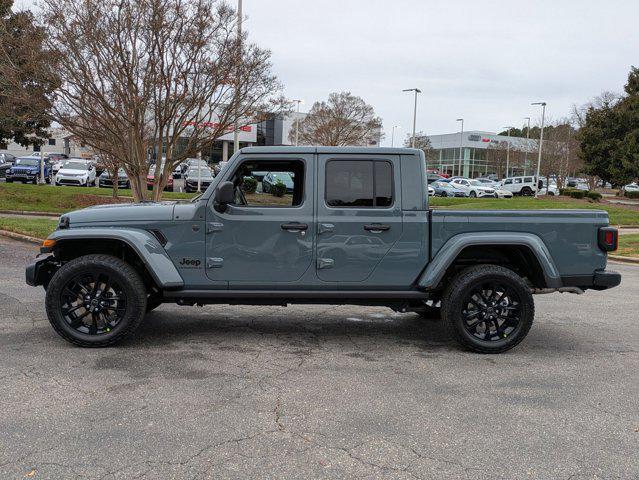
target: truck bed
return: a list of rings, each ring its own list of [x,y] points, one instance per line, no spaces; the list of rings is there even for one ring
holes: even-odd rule
[[[608,212],[597,210],[455,210],[436,209],[432,211],[431,250],[431,258],[435,258],[438,252],[447,241],[456,235],[483,232],[523,232],[538,236],[547,247],[561,276],[581,275],[606,267],[606,255],[598,246],[598,229],[609,224]]]

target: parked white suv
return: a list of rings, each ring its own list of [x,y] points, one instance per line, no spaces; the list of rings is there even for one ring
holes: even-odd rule
[[[461,178],[455,178],[449,183],[452,185],[460,189],[465,191],[469,197],[473,198],[478,197],[495,197],[496,195],[495,189],[493,187],[484,185],[483,183],[477,180]]]
[[[58,171],[55,177],[55,185],[64,185],[87,186],[91,185],[95,186],[96,180],[96,171],[93,165],[93,163],[83,159],[72,159],[67,160]]]
[[[502,189],[507,190],[511,192],[516,195],[520,195],[529,196],[534,194],[537,189],[537,183],[534,176],[519,176],[515,177],[509,177],[503,180],[502,185]]]

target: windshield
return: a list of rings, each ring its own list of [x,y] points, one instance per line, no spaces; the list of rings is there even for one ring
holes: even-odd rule
[[[477,180],[469,180],[469,182],[471,185],[478,186],[483,186],[481,182]]]
[[[63,167],[64,169],[81,170],[88,170],[88,165],[85,163],[75,162],[69,161],[71,162],[66,162]]]
[[[190,169],[187,173],[187,176],[196,178],[199,176],[198,175],[203,178],[206,177],[212,177],[212,172],[207,168],[200,168],[198,174],[198,168],[192,168],[194,169]]]
[[[30,158],[18,158],[15,163],[17,164],[15,165],[30,166],[39,166],[39,160]]]

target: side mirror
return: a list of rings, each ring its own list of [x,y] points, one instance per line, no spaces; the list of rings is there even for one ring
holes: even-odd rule
[[[216,210],[222,212],[226,211],[227,205],[234,202],[235,198],[235,188],[233,183],[229,181],[224,181],[219,184],[215,192],[215,206]]]

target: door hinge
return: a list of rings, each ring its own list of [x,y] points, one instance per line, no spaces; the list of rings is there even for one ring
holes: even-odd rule
[[[334,228],[334,224],[328,223],[319,223],[318,226],[318,234],[321,234],[329,232],[333,232]]]
[[[206,265],[207,269],[216,268],[221,268],[223,265],[223,258],[215,257],[208,257],[206,261]]]
[[[318,258],[317,261],[317,268],[320,269],[332,268],[334,265],[334,260],[330,258]]]
[[[212,233],[219,232],[223,230],[223,224],[218,222],[209,222],[207,225],[207,233]]]

